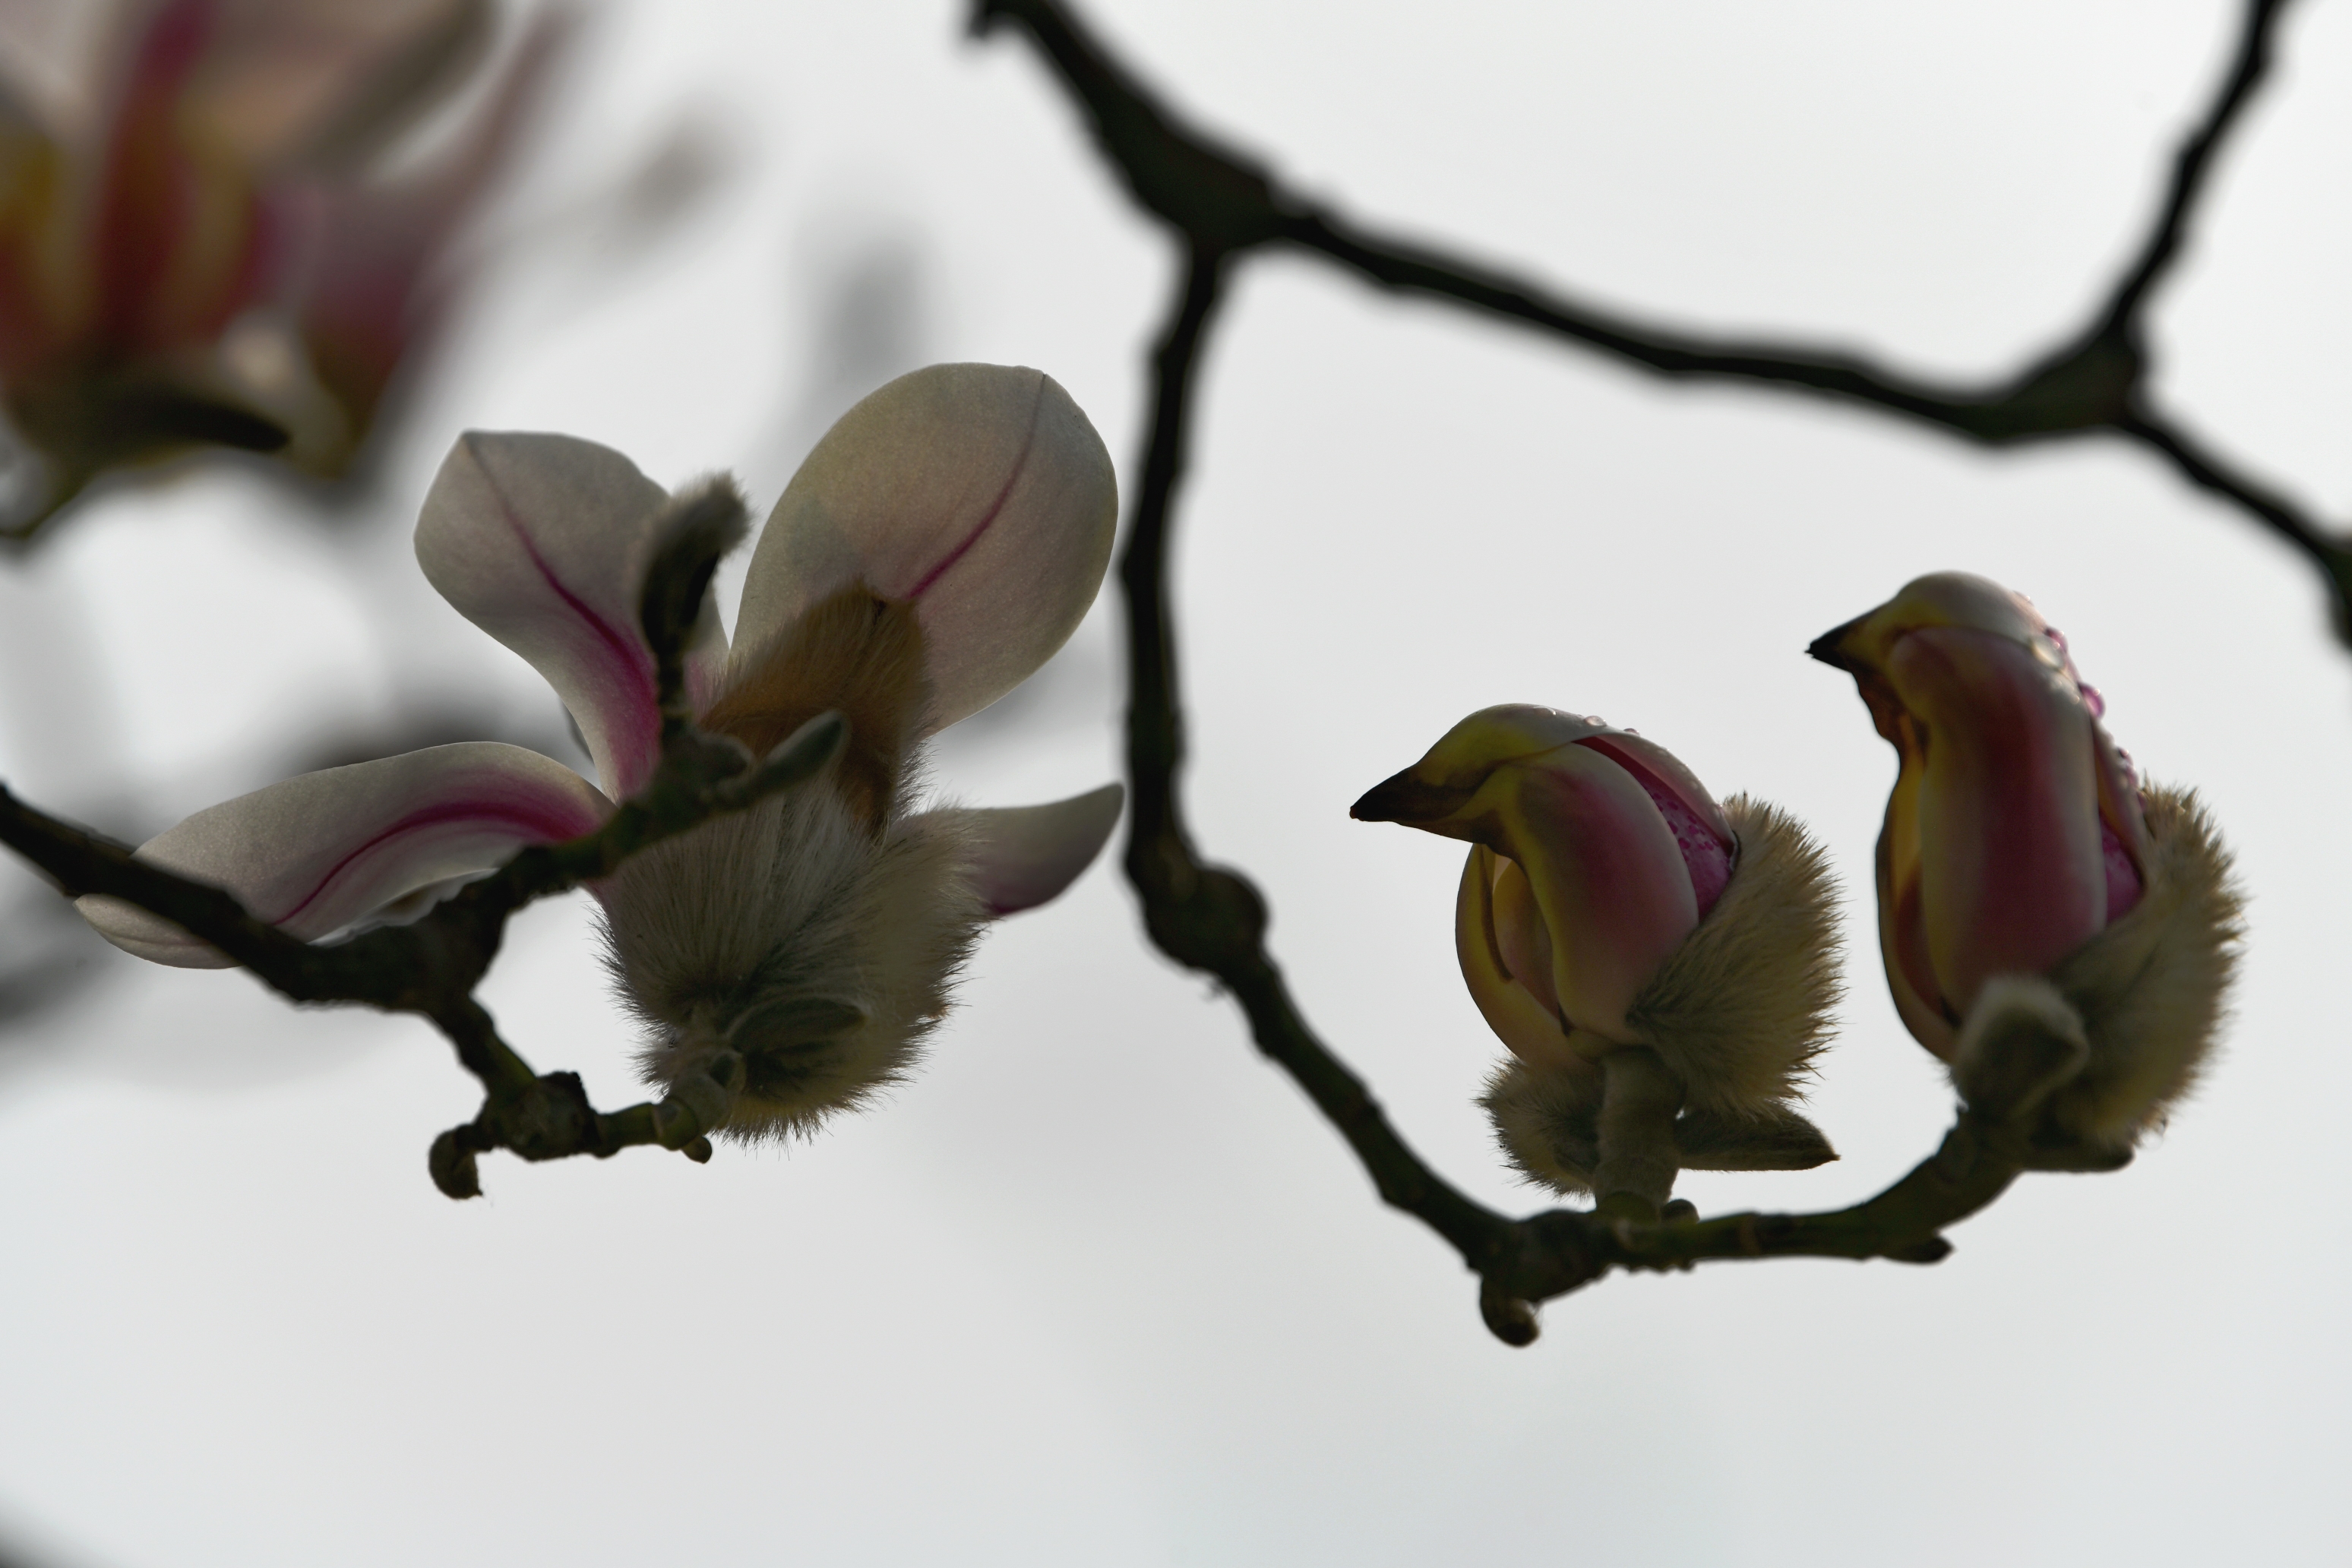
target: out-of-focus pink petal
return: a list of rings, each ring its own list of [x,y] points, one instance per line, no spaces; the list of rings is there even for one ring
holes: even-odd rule
[[[247,163],[265,167],[294,161],[350,164],[369,158],[457,83],[461,67],[483,46],[491,20],[488,0],[215,0],[219,17],[205,69],[185,109],[192,128],[210,142],[228,147]]]
[[[1624,1015],[1634,995],[1696,925],[1699,915],[1692,880],[1675,837],[1643,784],[1616,762],[1585,746],[1570,744],[1534,759],[1499,768],[1480,798],[1493,791],[1502,835],[1496,847],[1523,868],[1552,939],[1555,992],[1567,1022],[1606,1037],[1629,1040]]]
[[[654,660],[637,620],[645,577],[659,548],[667,495],[619,453],[596,444],[559,435],[467,433],[452,448],[425,500],[415,542],[426,578],[459,612],[530,661],[558,692],[578,722],[607,794],[623,799],[643,786],[657,759],[659,721]],[[725,649],[715,605],[707,598],[689,656],[689,674],[707,685]]]
[[[231,148],[204,145],[186,123],[187,99],[215,40],[218,0],[163,0],[138,20],[112,99],[93,225],[90,261],[96,300],[95,349],[123,357],[159,354],[210,340],[249,302],[267,268],[272,236],[261,218],[248,171]]]
[[[2135,769],[2102,726],[2094,724],[2094,738],[2107,891],[2105,918],[2110,924],[2135,907],[2144,890],[2144,870],[2152,850]]]
[[[460,279],[445,258],[454,237],[505,167],[571,33],[569,13],[551,6],[538,16],[468,120],[425,162],[394,177],[363,181],[322,178],[280,184],[271,194],[282,226],[300,231],[307,244],[297,319],[317,375],[347,410],[354,429],[362,432],[393,376],[434,334],[445,299]]]
[[[139,858],[231,892],[252,914],[305,940],[317,940],[377,917],[412,894],[493,869],[526,846],[566,840],[596,828],[611,812],[611,803],[572,771],[536,752],[496,742],[466,742],[296,777],[199,812],[140,847]],[[183,930],[117,899],[86,896],[77,906],[92,926],[119,947],[155,962],[184,967],[219,967],[232,961]]]
[[[736,635],[747,658],[809,607],[861,580],[879,597],[916,604],[934,696],[928,729],[936,729],[984,707],[1034,671],[1064,643],[1090,606],[1108,563],[1116,523],[1116,482],[1108,453],[1087,419],[1059,384],[1034,369],[952,363],[919,371],[888,384],[856,405],[816,446],[781,497],[753,554]]]
[[[1457,895],[1456,945],[1462,972],[1472,998],[1491,1028],[1515,1056],[1532,1066],[1590,1069],[1570,1045],[1556,1013],[1513,979],[1503,958],[1493,905],[1493,887],[1501,867],[1501,858],[1482,845],[1471,848]]]
[[[1908,710],[1925,720],[1929,735],[1918,802],[1922,921],[1927,951],[1945,1002],[1963,1016],[1986,979],[1997,973],[2042,973],[2105,926],[2107,900],[2091,717],[2075,685],[2049,661],[2000,633],[1949,626],[1923,628],[1903,636],[1889,652],[1885,670]]]
[[[1058,896],[1087,868],[1102,848],[1118,818],[1124,800],[1124,786],[1114,783],[1080,795],[1055,803],[1024,807],[958,810],[970,839],[976,888],[987,914],[995,918],[1039,906]]]

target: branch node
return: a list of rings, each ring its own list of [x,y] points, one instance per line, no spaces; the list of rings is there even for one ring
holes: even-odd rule
[[[464,1200],[482,1195],[478,1163],[470,1135],[477,1131],[470,1125],[444,1131],[434,1142],[428,1153],[428,1171],[436,1188],[452,1200]]]

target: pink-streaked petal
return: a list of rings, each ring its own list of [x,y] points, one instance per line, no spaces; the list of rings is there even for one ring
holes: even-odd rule
[[[248,302],[268,258],[268,235],[257,222],[251,184],[235,159],[217,156],[191,139],[184,117],[188,94],[218,30],[215,0],[164,0],[139,10],[107,112],[106,142],[94,209],[89,278],[95,294],[95,319],[89,327],[102,352],[117,355],[163,354],[211,339]]]
[[[1473,1000],[1492,1030],[1514,1056],[1531,1066],[1591,1070],[1571,1046],[1556,1013],[1517,983],[1509,973],[1500,949],[1491,892],[1503,861],[1485,846],[1474,846],[1470,852],[1457,894],[1456,943],[1461,970]]]
[[[1697,923],[1699,913],[1691,879],[1676,839],[1642,784],[1608,756],[1572,743],[1534,759],[1500,767],[1478,796],[1496,809],[1502,837],[1495,847],[1524,868],[1552,940],[1555,991],[1566,1022],[1608,1038],[1628,1040],[1624,1014],[1633,998]]]
[[[1698,779],[1671,752],[1628,731],[1610,731],[1577,742],[1608,756],[1628,771],[1650,795],[1681,849],[1702,918],[1710,911],[1729,880],[1735,840],[1727,817]]]
[[[887,384],[856,405],[817,444],[780,499],[756,550],[746,582],[736,639],[747,657],[809,607],[859,581],[881,597],[916,603],[933,691],[929,730],[982,709],[1027,677],[1065,642],[1090,606],[1108,564],[1116,521],[1116,482],[1108,453],[1087,418],[1058,384],[1036,370],[955,363],[921,370]]]
[[[607,794],[623,799],[643,786],[657,759],[659,721],[654,662],[637,621],[646,574],[660,547],[667,493],[619,453],[593,443],[557,435],[467,433],[453,447],[425,499],[416,533],[415,552],[428,580],[460,613],[528,660],[555,689],[579,724]],[[725,646],[714,604],[707,598],[689,656],[689,680],[707,686]]]
[[[2112,922],[2134,908],[2144,889],[2144,870],[2152,852],[2137,774],[2130,762],[2100,725],[2094,723],[2095,762],[2097,772],[2099,808],[2103,829],[2103,846],[2107,866],[2107,921]]]
[[[256,916],[303,940],[317,940],[372,920],[413,894],[494,869],[524,847],[565,840],[595,829],[612,811],[611,803],[571,770],[539,753],[498,742],[466,742],[296,777],[199,812],[140,847],[137,856],[163,868],[226,889]],[[117,899],[90,897],[77,903],[89,922],[114,944],[151,961],[184,967],[219,967],[231,961],[181,929]]]
[[[2042,973],[2105,926],[2107,898],[2091,717],[2073,682],[2043,658],[2000,633],[1947,626],[1910,631],[1891,648],[1885,669],[1908,710],[1926,722],[1928,737],[1918,804],[1921,928],[1944,1002],[1963,1016],[1985,980],[1998,973]]]
[[[1114,783],[1069,799],[1034,806],[957,810],[970,842],[975,886],[988,916],[994,918],[1031,909],[1058,897],[1096,858],[1118,822],[1124,803],[1124,786]]]

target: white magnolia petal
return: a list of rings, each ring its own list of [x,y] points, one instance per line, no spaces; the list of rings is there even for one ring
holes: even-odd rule
[[[1124,786],[1115,783],[1063,801],[1024,807],[959,810],[967,833],[976,889],[985,910],[992,919],[1035,907],[1058,896],[1084,871],[1100,851],[1118,819],[1124,802]]]
[[[818,443],[777,502],[749,568],[736,641],[749,655],[809,607],[861,581],[880,597],[916,603],[934,696],[928,729],[936,729],[984,707],[1031,674],[1066,641],[1090,606],[1108,563],[1116,522],[1116,480],[1107,449],[1081,410],[1054,380],[1033,369],[957,363],[922,369],[887,384],[856,405]]]
[[[425,499],[415,536],[415,552],[428,580],[463,615],[528,660],[554,687],[579,725],[606,792],[622,799],[644,784],[656,759],[659,724],[654,662],[638,621],[644,578],[661,544],[667,494],[619,453],[593,443],[557,435],[467,432],[454,445]],[[715,608],[708,598],[688,654],[688,685],[698,692],[711,689],[725,647]]]
[[[453,744],[296,777],[199,812],[139,847],[138,858],[230,892],[252,914],[307,941],[325,937],[373,917],[412,894],[496,868],[523,847],[572,838],[601,825],[612,803],[569,768],[525,748],[484,742]],[[141,957],[182,967],[219,967],[232,961],[175,925],[115,898],[85,897],[76,906],[101,936]]]

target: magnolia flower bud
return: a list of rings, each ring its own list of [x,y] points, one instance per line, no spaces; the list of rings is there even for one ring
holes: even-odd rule
[[[1884,605],[1818,639],[1812,655],[1853,675],[1877,727],[1901,758],[1876,856],[1882,952],[1898,1011],[1915,1037],[1948,1063],[1964,1099],[2031,1131],[2038,1164],[2092,1166],[2122,1163],[2137,1138],[2192,1080],[2217,1024],[2239,934],[2240,900],[2229,882],[2230,858],[2192,795],[2143,786],[2100,722],[2105,702],[2076,671],[2063,639],[2026,600],[1981,577],[1947,572],[1916,579]]]
[[[1834,1157],[1820,1133],[1787,1106],[1822,1039],[1836,991],[1832,902],[1822,853],[1789,816],[1738,796],[1720,807],[1696,777],[1663,747],[1598,720],[1522,704],[1486,709],[1456,724],[1418,763],[1370,790],[1352,809],[1358,819],[1394,821],[1473,844],[1457,900],[1457,951],[1473,1001],[1517,1059],[1496,1073],[1486,1099],[1507,1152],[1528,1174],[1565,1191],[1591,1186],[1600,1151],[1605,1058],[1631,1048],[1652,1051],[1681,1088],[1682,1113],[1673,1127],[1680,1166],[1716,1169],[1804,1168]]]

